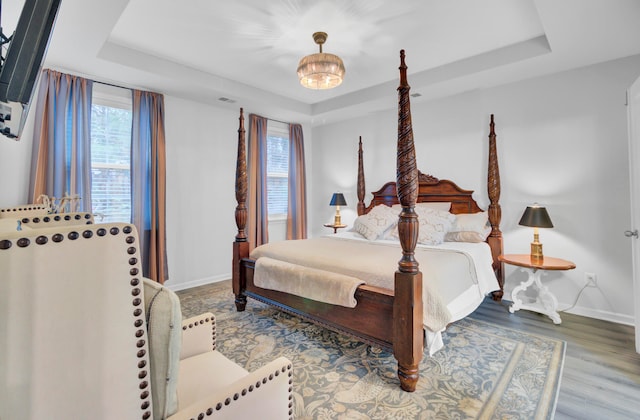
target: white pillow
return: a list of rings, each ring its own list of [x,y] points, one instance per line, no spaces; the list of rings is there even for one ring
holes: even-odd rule
[[[451,206],[451,202],[422,202],[415,204],[415,208],[431,208],[444,211],[450,211]],[[401,210],[402,206],[400,204],[396,204],[391,207],[395,210],[396,208],[399,214]]]
[[[359,233],[369,240],[374,240],[380,237],[382,237],[387,230],[397,224],[398,218],[398,214],[392,208],[382,204],[381,204],[374,207],[369,213],[359,216],[354,223],[353,230]]]
[[[423,206],[415,209],[418,216],[419,226],[418,243],[428,245],[437,245],[443,242],[445,237],[455,220],[455,216],[447,211],[437,209]],[[389,234],[386,238],[393,239],[399,239],[398,230],[396,226]]]
[[[484,242],[491,232],[491,227],[488,222],[488,212],[477,212],[479,213],[465,214],[461,214],[455,215],[455,222],[445,237],[445,241],[456,242],[474,242],[472,243]]]
[[[437,245],[443,242],[446,234],[450,229],[455,220],[455,216],[447,211],[426,207],[417,207],[416,212],[419,218],[419,228],[418,243],[428,245]]]

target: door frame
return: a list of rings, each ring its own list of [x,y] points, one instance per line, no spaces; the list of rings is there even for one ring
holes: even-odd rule
[[[631,231],[640,229],[640,78],[638,78],[627,91],[628,134],[629,152],[630,190],[631,214]],[[635,342],[636,352],[640,353],[640,243],[637,236],[631,236],[632,259],[633,287],[635,319]]]

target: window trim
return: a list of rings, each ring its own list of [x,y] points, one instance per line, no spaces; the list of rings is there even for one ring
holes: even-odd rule
[[[267,142],[269,137],[276,137],[286,138],[288,143],[290,142],[289,133],[289,124],[277,121],[269,120],[267,126]],[[270,222],[285,222],[288,218],[288,211],[281,213],[269,213],[267,208],[268,220]],[[266,174],[267,177],[288,179],[289,175],[288,172],[271,172]],[[289,193],[287,187],[287,197]],[[268,208],[268,201],[267,206]]]
[[[95,85],[92,94],[92,105],[108,108],[113,108],[128,111],[133,115],[133,101],[130,90],[101,84]],[[126,164],[112,163],[94,162],[92,157],[90,162],[92,173],[94,169],[117,170],[127,170],[130,177],[132,173],[131,161],[127,166]],[[133,205],[130,198],[129,205],[131,208]],[[93,179],[92,181],[92,191],[93,189]]]
[[[130,89],[127,89],[98,83],[94,83],[92,93],[92,103],[104,106],[123,109],[133,110],[133,101]]]

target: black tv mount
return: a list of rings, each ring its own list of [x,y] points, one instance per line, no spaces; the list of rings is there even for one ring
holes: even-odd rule
[[[2,30],[2,28],[0,25],[0,70],[5,61],[5,54],[2,53],[3,50],[5,45],[10,43],[13,38],[13,33],[11,36],[7,37]]]
[[[5,45],[10,43],[13,38],[13,33],[11,36],[7,37],[4,33],[2,26],[2,0],[0,0],[0,69],[1,69],[5,61],[5,57],[4,50]]]

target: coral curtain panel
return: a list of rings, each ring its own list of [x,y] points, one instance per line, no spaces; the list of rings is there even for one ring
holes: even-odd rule
[[[268,242],[268,212],[267,189],[267,119],[251,113],[250,118],[248,149],[248,175],[249,179],[248,192],[249,196],[247,200],[249,204],[248,213],[248,236],[251,249]]]
[[[133,90],[133,103],[131,165],[132,221],[138,230],[141,243],[143,275],[163,284],[168,278],[168,274],[166,250],[166,224],[165,220],[166,204],[166,169],[164,117],[164,100],[163,95],[146,91]]]
[[[36,108],[29,197],[32,203],[36,203],[42,194],[59,199],[66,194],[80,196],[80,211],[91,212],[91,149],[90,149],[92,81],[83,78],[45,69],[41,75]]]
[[[288,203],[286,239],[306,239],[307,235],[306,187],[305,162],[304,154],[303,133],[301,124],[289,124],[289,161],[288,184]]]

